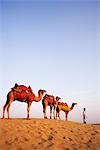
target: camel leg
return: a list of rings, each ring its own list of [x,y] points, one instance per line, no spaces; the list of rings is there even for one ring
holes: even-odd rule
[[[59,115],[59,111],[56,107],[56,119],[57,119]]]
[[[65,112],[66,122],[68,118],[68,111]]]
[[[4,120],[5,116],[5,110],[8,105],[8,103],[6,103],[3,108],[3,115],[2,117]]]
[[[55,107],[54,105],[53,114],[54,119],[56,119],[55,114]]]
[[[60,111],[58,111],[58,116],[59,120],[61,120],[60,117]]]
[[[50,119],[52,119],[52,106],[50,106]]]
[[[10,117],[10,112],[9,111],[11,103],[9,103],[7,107],[7,108],[8,120]]]
[[[27,121],[29,119],[29,115],[31,104],[31,102],[28,102],[27,111]]]
[[[56,110],[56,118],[57,120],[58,113]]]
[[[47,119],[46,112],[46,105],[43,105],[43,108],[44,118]]]
[[[4,118],[5,111],[7,108],[8,120],[10,118],[9,111],[10,105],[14,100],[14,96],[12,91],[10,91],[7,95],[7,99],[6,103],[3,108],[3,114],[2,118]]]
[[[11,97],[12,99],[11,100],[9,99],[9,95],[8,93],[6,102],[3,108],[3,114],[2,118],[5,118],[5,111],[7,107],[8,109],[8,106],[11,102],[10,101],[13,101],[13,97]]]
[[[9,112],[11,104],[13,102],[13,98],[12,101],[11,101],[8,103],[7,108],[8,120],[10,117],[10,112]]]

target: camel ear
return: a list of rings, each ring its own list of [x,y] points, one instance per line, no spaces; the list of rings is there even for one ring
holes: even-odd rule
[[[44,93],[47,91],[45,90],[41,90],[43,89],[39,90],[42,91]]]
[[[56,98],[57,100],[61,100],[61,98],[57,96]]]
[[[60,96],[59,99],[60,100],[61,100]]]
[[[47,91],[45,90],[40,89],[38,92],[38,93],[42,92],[43,93]]]

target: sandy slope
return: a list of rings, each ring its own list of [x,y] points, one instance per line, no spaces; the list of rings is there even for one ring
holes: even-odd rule
[[[53,120],[47,119],[49,120],[41,119],[33,119],[29,120],[23,119],[13,119],[9,120],[5,119],[0,119],[0,150],[82,150],[99,150],[100,148],[100,125],[87,125],[78,123],[55,120]]]

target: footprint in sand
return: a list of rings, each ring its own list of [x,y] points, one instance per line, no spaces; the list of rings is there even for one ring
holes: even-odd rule
[[[51,127],[50,129],[53,133],[57,133],[58,132]]]
[[[52,140],[53,138],[53,136],[51,135],[49,135],[48,140]]]
[[[51,144],[47,146],[47,148],[51,147],[55,144],[52,143]]]
[[[71,141],[73,140],[69,137],[67,138]]]
[[[5,144],[10,145],[14,142],[12,141],[7,141],[9,140],[5,141]]]
[[[26,136],[24,139],[25,141],[29,141],[29,140]]]

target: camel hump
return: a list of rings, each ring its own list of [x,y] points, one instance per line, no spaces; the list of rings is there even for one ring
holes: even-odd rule
[[[56,95],[56,99],[57,101],[61,100],[61,98],[57,96]]]
[[[63,102],[62,101],[62,106],[68,106],[68,104]]]
[[[64,103],[64,106],[68,106],[68,104],[66,103]]]

